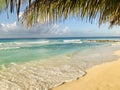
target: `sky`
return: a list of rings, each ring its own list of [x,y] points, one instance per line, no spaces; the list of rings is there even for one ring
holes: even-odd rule
[[[51,24],[53,25],[42,24],[38,24],[30,29],[26,29],[28,28],[26,27],[19,22],[18,21],[16,17],[16,12],[12,13],[13,14],[7,13],[9,14],[9,18],[7,18],[7,14],[5,11],[0,14],[0,38],[35,38],[52,37],[105,37],[116,36],[120,36],[120,27],[118,26],[114,26],[110,29],[108,29],[109,25],[110,24],[106,23],[104,24],[99,27],[98,22],[97,20],[93,21],[92,25],[90,22],[86,22],[86,20],[83,21],[79,19],[79,20],[74,18],[68,19],[62,22]],[[23,12],[22,10],[21,12]]]

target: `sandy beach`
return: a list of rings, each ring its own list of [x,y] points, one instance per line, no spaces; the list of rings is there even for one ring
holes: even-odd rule
[[[120,90],[120,69],[119,71],[120,65],[120,58],[116,61],[109,62],[99,65],[97,65],[87,70],[87,74],[84,77],[80,78],[77,80],[63,84],[63,85],[53,88],[52,90]],[[120,51],[117,51],[113,54],[120,56]]]
[[[35,60],[24,63],[18,64],[13,62],[8,65],[10,66],[6,67],[3,63],[0,67],[0,90],[48,90],[52,89],[67,90],[81,90],[87,90],[87,89],[92,90],[93,86],[99,87],[100,85],[106,85],[104,79],[105,81],[106,77],[108,78],[107,81],[110,82],[108,75],[109,73],[112,77],[113,76],[118,78],[120,75],[116,76],[114,74],[119,72],[116,68],[119,68],[118,62],[120,62],[119,60],[117,61],[116,61],[120,56],[119,57],[120,51],[116,52],[114,51],[120,50],[120,45],[117,43],[112,43],[114,44],[109,44],[100,46],[92,47],[89,46],[89,48],[82,51],[61,55],[52,57],[48,59],[40,60]],[[114,68],[109,68],[109,61],[113,66],[115,62],[115,69],[114,71]],[[118,83],[116,79],[114,80],[112,80],[111,83],[114,81],[116,83]],[[110,84],[110,85],[107,83],[108,86],[113,86],[113,84]],[[108,70],[113,71],[106,74],[107,72],[108,71],[110,71]],[[83,89],[87,86],[88,84],[88,88],[86,89]],[[25,50],[21,48],[23,52]],[[2,51],[5,52],[9,50],[7,50]],[[12,59],[8,57],[10,61]],[[104,84],[100,83],[103,82],[104,80]],[[15,51],[17,50],[13,50],[11,51]],[[106,75],[105,77],[104,75],[105,73]],[[104,76],[104,78],[102,77],[100,76]],[[35,49],[31,50],[34,51],[34,50]],[[83,44],[84,45],[87,43]],[[102,74],[100,73],[103,72]],[[65,84],[63,83],[66,82]],[[92,82],[91,80],[92,78]],[[95,85],[94,83],[95,81]]]
[[[120,90],[120,0],[0,0],[0,90]]]

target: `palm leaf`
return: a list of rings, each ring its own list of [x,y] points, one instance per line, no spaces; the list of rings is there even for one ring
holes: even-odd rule
[[[28,6],[27,6],[25,11],[20,19],[21,21],[30,26],[35,23],[54,22],[58,22],[60,20],[64,20],[68,18],[69,17],[75,17],[79,18],[84,19],[84,18],[92,22],[97,18],[99,18],[99,24],[101,25],[103,23],[109,22],[111,28],[114,25],[119,25],[120,23],[120,0],[27,0],[26,2],[28,2]],[[13,12],[13,11],[16,6],[17,15],[19,15],[21,4],[21,2],[25,2],[26,1],[24,0],[6,0],[11,2],[9,2],[10,7],[10,11]],[[2,11],[1,7],[5,6],[4,5],[0,7],[0,11],[1,9]],[[1,0],[2,2],[4,1],[2,0]],[[8,4],[5,5],[8,6]],[[29,24],[26,23],[30,22],[29,23]]]

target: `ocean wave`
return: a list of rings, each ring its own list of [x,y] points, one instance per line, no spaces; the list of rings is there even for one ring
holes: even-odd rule
[[[48,44],[49,42],[49,40],[45,41],[37,41],[25,42],[7,42],[3,43],[5,42],[1,43],[0,42],[0,46],[9,46],[22,45],[31,45],[44,44]]]
[[[33,44],[48,44],[49,42],[49,40],[45,41],[35,41],[31,42],[33,41],[29,42],[13,42],[12,44],[20,45]]]
[[[50,42],[48,41],[36,41],[38,42],[34,41],[36,42],[10,42],[0,43],[0,50],[4,50],[13,49],[17,49],[23,47],[32,47],[34,45],[39,45],[48,44]]]
[[[30,47],[34,45],[44,45],[49,44],[49,41],[35,41],[31,42],[15,42],[12,44],[13,46],[26,47]]]
[[[4,50],[13,49],[17,49],[21,47],[3,47],[1,48],[0,49],[0,50]]]
[[[20,48],[23,47],[31,47],[36,45],[40,46],[38,45],[42,46],[40,45],[45,45],[58,44],[66,44],[73,43],[78,44],[82,43],[82,41],[77,39],[73,39],[71,40],[47,40],[33,41],[28,41],[24,42],[26,41],[11,42],[1,42],[0,45],[0,50],[14,49]]]
[[[77,40],[63,40],[64,43],[82,43],[81,40],[75,39]]]

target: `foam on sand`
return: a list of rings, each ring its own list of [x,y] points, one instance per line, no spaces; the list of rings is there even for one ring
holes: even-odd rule
[[[67,83],[66,83],[62,85],[52,89],[53,90],[120,90],[120,69],[119,71],[120,65],[120,57],[117,61],[109,62],[110,63],[105,63],[101,65],[94,66],[94,67],[87,70],[87,74],[84,77],[80,78],[77,80]],[[118,51],[113,54],[118,55],[120,56],[120,51]]]
[[[112,51],[117,49],[120,48],[119,46],[106,46],[108,47],[104,47],[94,48],[94,51],[92,48],[88,50],[70,55],[66,55],[58,56],[51,58],[50,58],[47,60],[33,61],[18,65],[13,62],[10,64],[13,66],[6,68],[4,66],[4,65],[0,67],[4,68],[3,70],[0,70],[0,90],[47,90],[59,85],[64,84],[62,83],[69,82],[75,80],[79,77],[81,77],[85,75],[86,73],[86,68],[88,68],[94,65],[99,64],[100,64],[107,61],[111,61],[112,58],[117,58],[112,56]],[[65,90],[67,90],[66,88]],[[73,88],[72,90],[74,90]],[[83,88],[82,90],[84,90]],[[112,49],[114,50],[111,50]]]
[[[68,64],[64,62],[64,64],[61,63],[55,64],[48,62],[49,63],[39,62],[33,62],[29,63],[21,65],[14,65],[9,68],[4,69],[0,71],[0,89],[3,90],[47,90],[51,88],[63,84],[61,83],[68,82],[74,80],[79,77],[84,75],[85,73],[86,72],[82,71],[80,66],[71,64]]]

